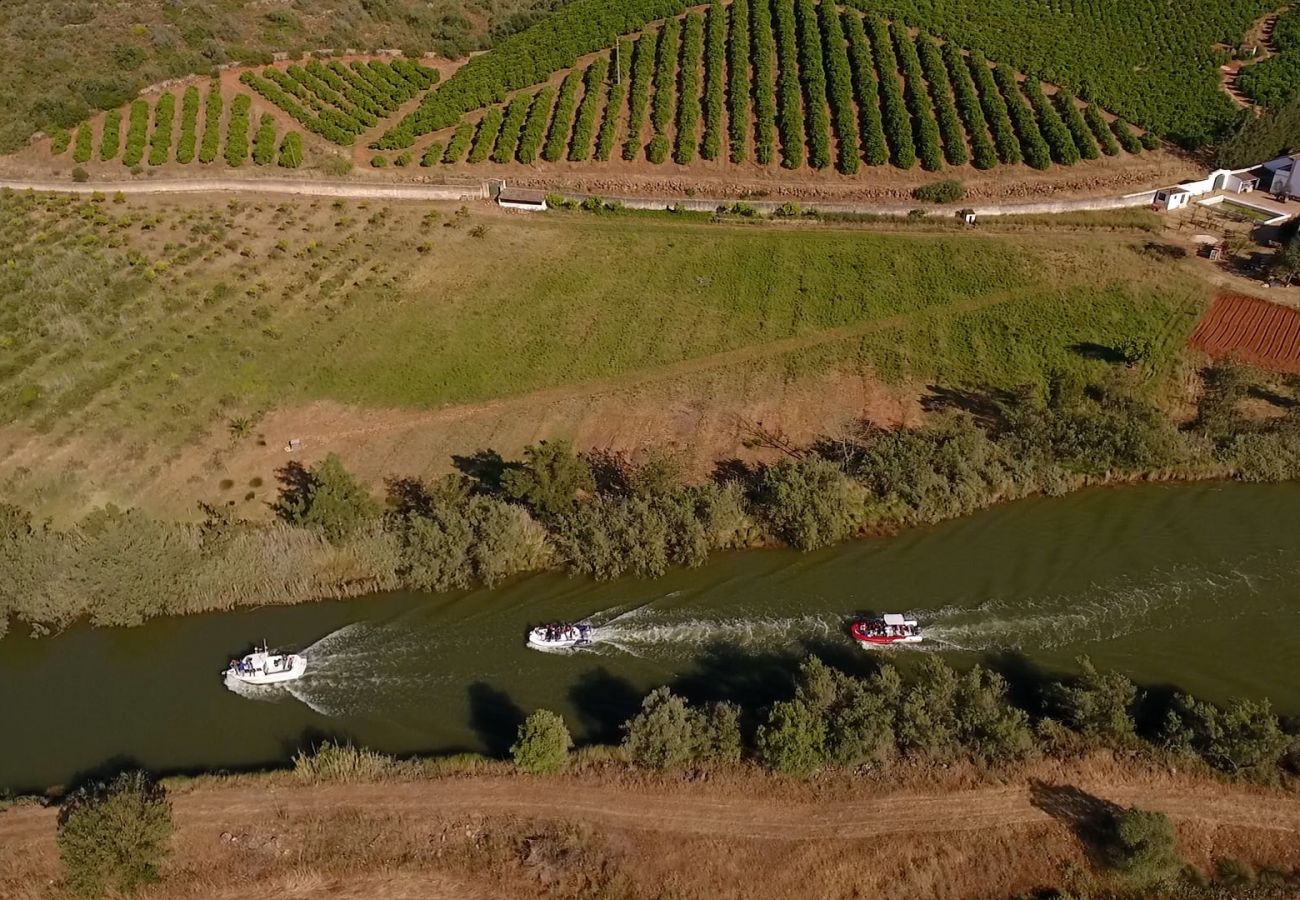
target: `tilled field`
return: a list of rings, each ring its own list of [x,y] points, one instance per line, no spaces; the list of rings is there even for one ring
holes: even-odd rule
[[[1300,311],[1277,305],[1261,299],[1239,295],[1221,295],[1214,300],[1208,311],[1191,336],[1190,344],[1215,359],[1230,358],[1275,371],[1300,374]]]

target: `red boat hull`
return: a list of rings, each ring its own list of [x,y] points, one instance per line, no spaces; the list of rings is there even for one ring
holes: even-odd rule
[[[881,623],[869,620],[859,620],[850,623],[850,634],[855,641],[864,646],[885,646],[903,643],[918,643],[921,639],[920,634],[883,634],[877,633]]]

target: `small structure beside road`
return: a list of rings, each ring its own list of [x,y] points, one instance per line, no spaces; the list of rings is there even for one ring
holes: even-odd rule
[[[511,187],[503,183],[498,192],[496,198],[499,206],[503,208],[530,211],[544,211],[548,209],[545,192]]]

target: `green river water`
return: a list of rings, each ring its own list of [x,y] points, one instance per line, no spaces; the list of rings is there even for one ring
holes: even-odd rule
[[[809,647],[851,664],[867,657],[846,638],[845,618],[857,612],[908,611],[922,620],[929,641],[918,648],[883,651],[903,666],[937,651],[962,664],[986,657],[996,664],[1066,671],[1080,652],[1149,686],[1175,686],[1217,701],[1237,694],[1270,697],[1281,712],[1300,713],[1300,485],[1209,484],[1098,489],[1063,498],[1022,501],[939,526],[806,554],[762,550],[722,555],[703,567],[657,579],[596,583],[549,573],[494,589],[439,595],[393,594],[353,600],[159,620],[131,630],[75,628],[54,637],[27,639],[18,625],[0,643],[0,788],[33,789],[64,783],[98,767],[133,763],[164,772],[282,764],[302,744],[331,735],[394,753],[461,750],[503,751],[521,715],[540,706],[563,713],[578,736],[609,739],[649,686],[671,681],[696,696],[766,700],[782,689],[787,654]],[[219,676],[227,661],[261,640],[308,655],[309,674],[288,688],[233,692]],[[581,617],[597,624],[594,650],[564,656],[526,650],[522,638],[528,624]]]

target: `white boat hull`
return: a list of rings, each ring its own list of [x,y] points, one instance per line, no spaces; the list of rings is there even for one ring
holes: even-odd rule
[[[529,631],[526,640],[526,646],[532,649],[547,651],[579,649],[590,646],[592,642],[589,635],[575,628],[572,633],[554,637],[548,637],[546,628],[534,628]]]
[[[284,657],[284,665],[259,665],[249,668],[229,667],[224,674],[226,679],[250,685],[268,685],[289,682],[300,678],[306,673],[307,663],[304,657],[296,655]]]

